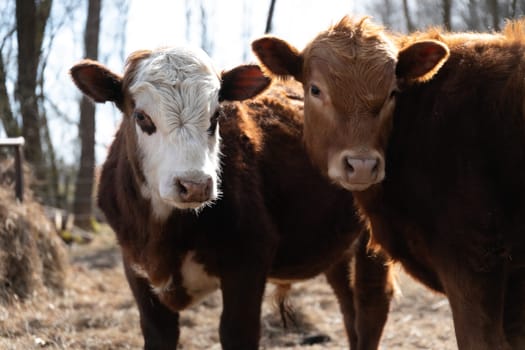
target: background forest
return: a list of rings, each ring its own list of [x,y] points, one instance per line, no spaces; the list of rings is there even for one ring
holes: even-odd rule
[[[333,22],[347,13],[372,16],[375,20],[396,31],[407,32],[436,25],[455,31],[462,30],[486,31],[499,30],[506,20],[523,16],[525,9],[525,0],[368,0],[365,5],[360,0],[323,1],[273,0],[253,2],[249,0],[224,1],[212,0],[179,0],[170,2],[175,13],[171,14],[154,1],[132,0],[0,0],[0,137],[25,137],[24,157],[34,173],[33,190],[39,201],[47,205],[64,209],[75,214],[76,225],[91,230],[94,215],[93,192],[96,166],[104,161],[105,152],[119,119],[117,111],[111,106],[96,106],[74,90],[67,74],[68,67],[84,57],[98,60],[119,72],[126,57],[131,50],[145,47],[133,47],[148,42],[148,34],[155,24],[145,20],[133,27],[130,19],[133,12],[140,19],[142,9],[174,17],[163,30],[177,33],[179,43],[200,46],[223,68],[254,59],[249,50],[251,41],[267,32],[280,36],[301,48],[315,33],[329,26],[328,17]],[[301,12],[309,12],[324,20],[312,20]],[[11,156],[8,149],[0,148],[0,157]],[[231,31],[225,35],[225,28]]]

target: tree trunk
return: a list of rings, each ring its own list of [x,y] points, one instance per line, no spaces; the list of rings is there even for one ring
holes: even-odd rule
[[[17,39],[18,49],[18,77],[16,89],[16,97],[20,104],[20,110],[22,117],[22,134],[26,140],[24,151],[25,158],[33,167],[35,171],[35,176],[37,181],[34,185],[43,185],[46,175],[45,165],[43,157],[40,130],[41,125],[38,108],[38,103],[36,93],[37,81],[36,83],[38,65],[40,57],[40,50],[43,33],[37,33],[42,26],[42,22],[46,23],[48,15],[44,18],[39,16],[39,7],[45,6],[48,1],[39,2],[38,9],[35,0],[16,0]],[[37,196],[41,192],[36,188]]]
[[[6,81],[6,75],[3,57],[0,49],[0,117],[2,121],[4,129],[8,137],[12,137],[21,136],[21,131],[19,126],[13,114],[11,107],[7,90]]]
[[[273,17],[275,5],[276,0],[271,0],[270,6],[267,19],[265,31],[265,34],[269,33],[272,31],[272,27]]]
[[[511,3],[511,7],[509,16],[511,17],[509,18],[516,18],[516,12],[517,4],[517,0],[512,0]]]
[[[407,0],[403,0],[403,10],[406,23],[407,31],[410,32],[414,31],[415,29],[415,27],[411,18],[410,10],[408,6],[408,2]]]
[[[210,35],[210,18],[211,18],[210,14],[213,15],[212,10],[209,5],[202,1],[200,5],[201,35],[201,47],[209,56],[213,56],[212,55],[214,48],[213,42]]]
[[[452,0],[443,0],[443,24],[445,28],[446,29],[450,31],[452,27],[451,26],[451,14]]]
[[[56,156],[51,139],[51,136],[47,120],[47,116],[44,110],[41,115],[42,122],[43,128],[42,127],[43,146],[44,154],[47,166],[47,179],[45,189],[47,198],[46,203],[55,207],[60,207],[59,198],[59,173],[56,162]]]
[[[476,0],[469,0],[468,5],[468,17],[465,18],[465,22],[467,23],[467,29],[472,30],[480,30],[481,26],[481,21],[479,16],[478,7],[478,1]]]
[[[87,229],[91,229],[91,222],[93,210],[93,190],[95,159],[95,105],[85,97],[81,97],[80,110],[79,135],[81,142],[80,166],[78,171],[75,189],[74,207],[75,221],[77,226]],[[98,59],[98,48],[100,21],[101,0],[89,0],[88,9],[88,13],[84,36],[85,52],[86,58]]]
[[[498,0],[487,0],[487,4],[492,17],[492,22],[493,30],[498,31],[500,30],[499,22],[500,20],[499,8],[498,4]]]
[[[41,51],[45,28],[51,10],[52,0],[16,0],[16,14],[18,57],[18,74],[15,92],[15,97],[20,105],[20,112],[22,116],[22,134],[25,138],[24,157],[33,167],[36,180],[33,184],[33,189],[36,195],[44,199],[47,173],[45,160],[43,156],[41,133],[42,121],[39,114],[38,98],[36,92],[38,67],[41,57]]]

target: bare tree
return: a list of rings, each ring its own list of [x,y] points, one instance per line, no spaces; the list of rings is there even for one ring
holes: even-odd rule
[[[510,12],[509,16],[512,18],[516,18],[517,8],[517,0],[512,0],[511,3]]]
[[[21,130],[19,125],[14,116],[9,99],[7,87],[7,78],[6,69],[4,63],[3,53],[6,42],[15,31],[15,27],[9,31],[0,46],[0,117],[2,121],[4,129],[8,137],[13,137],[21,135]]]
[[[93,211],[93,203],[92,199],[95,163],[95,105],[87,98],[83,96],[80,103],[80,112],[79,133],[81,144],[80,164],[77,176],[75,189],[74,206],[75,222],[77,226],[87,229],[91,229],[91,219]],[[88,0],[88,12],[84,35],[85,58],[98,59],[98,52],[100,24],[101,0]]]
[[[465,16],[464,17],[464,21],[468,30],[477,30],[481,29],[481,22],[479,14],[478,4],[478,0],[469,0],[467,6],[467,12]]]
[[[46,167],[46,183],[40,187],[40,191],[44,197],[43,199],[45,203],[56,207],[60,207],[64,203],[60,203],[59,174],[55,149],[53,144],[49,127],[47,110],[44,105],[47,99],[45,92],[45,78],[44,78],[53,41],[56,35],[66,22],[66,18],[61,18],[56,22],[50,16],[46,26],[46,39],[47,47],[42,46],[40,62],[40,66],[37,77],[37,98],[39,109],[39,113],[41,124],[42,150],[43,156],[43,161]]]
[[[451,30],[452,26],[451,25],[451,14],[452,0],[443,0],[442,5],[443,25],[447,30]]]
[[[248,62],[247,61],[251,52],[250,47],[250,43],[252,32],[252,23],[250,13],[251,15],[251,9],[252,3],[249,1],[244,1],[243,4],[242,32],[242,41],[243,53],[242,57],[244,62]]]
[[[411,17],[411,13],[408,4],[408,0],[403,0],[403,10],[406,23],[407,32],[408,31],[410,32],[415,30],[415,26],[413,22]]]
[[[45,28],[50,12],[52,0],[43,0],[39,1],[31,0],[16,0],[17,43],[18,45],[18,77],[15,95],[20,105],[20,110],[22,117],[22,133],[26,140],[26,144],[24,148],[24,154],[26,159],[33,167],[35,171],[35,177],[40,182],[45,181],[46,175],[46,165],[43,156],[41,134],[40,134],[42,123],[40,118],[36,92],[37,82],[37,74]]]
[[[487,2],[487,6],[492,18],[492,28],[495,30],[500,30],[500,24],[499,26],[500,20],[500,16],[499,9],[498,0],[486,0]]]
[[[210,19],[213,17],[209,15],[214,12],[209,3],[207,5],[205,0],[202,0],[200,4],[201,26],[201,48],[210,56],[212,56],[214,48],[212,35],[211,35],[210,26],[211,24]]]
[[[265,33],[270,33],[272,30],[272,26],[274,11],[276,0],[271,0],[269,10],[266,24]]]
[[[369,3],[365,6],[366,11],[375,17],[379,18],[383,25],[387,27],[392,30],[406,31],[406,21],[401,4],[401,1],[397,0],[377,0]]]
[[[192,21],[191,21],[193,13],[192,8],[192,6],[193,0],[186,0],[185,3],[185,14],[186,22],[185,35],[187,43],[191,43],[191,27]]]

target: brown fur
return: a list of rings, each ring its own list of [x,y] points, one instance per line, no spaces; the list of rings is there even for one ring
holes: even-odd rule
[[[222,197],[210,207],[206,207],[198,212],[174,210],[166,221],[161,222],[153,217],[149,201],[141,196],[140,187],[144,180],[137,157],[134,122],[130,115],[133,103],[126,90],[139,58],[133,57],[129,61],[124,79],[123,120],[103,167],[98,194],[98,202],[115,232],[122,248],[127,278],[139,308],[146,349],[174,349],[178,341],[178,314],[193,301],[182,284],[181,267],[182,259],[188,251],[194,251],[196,260],[203,264],[207,273],[219,278],[223,299],[223,309],[219,332],[223,349],[258,349],[260,307],[266,280],[293,281],[325,273],[339,300],[352,349],[377,349],[393,290],[385,255],[369,256],[366,249],[368,236],[354,210],[352,196],[326,181],[311,165],[302,145],[302,104],[296,102],[301,93],[290,85],[274,87],[258,98],[244,102],[223,102],[224,115],[220,122],[222,162]],[[152,292],[150,285],[166,281],[171,276],[174,288],[159,295]],[[354,255],[356,259],[356,278],[353,287],[350,282],[350,260]],[[149,279],[143,278],[134,268],[137,264],[147,271]],[[357,245],[355,254],[350,249],[353,243]],[[74,79],[80,78],[72,69]]]
[[[319,47],[334,49],[324,54],[338,57],[342,62],[330,62],[332,68],[326,68],[329,84],[341,84],[340,91],[329,96],[334,100],[323,109],[311,110],[305,105],[307,140],[308,150],[319,167],[327,174],[329,152],[348,148],[373,147],[386,156],[386,176],[384,181],[354,195],[359,208],[370,223],[373,237],[395,260],[400,261],[408,272],[432,289],[445,293],[450,300],[459,349],[525,349],[525,174],[525,42],[525,21],[510,22],[501,33],[487,34],[465,33],[445,33],[435,29],[405,37],[391,35],[374,25],[370,26],[366,47],[379,55],[363,55],[364,63],[368,58],[370,66],[383,65],[384,71],[369,69],[364,72],[344,68],[353,65],[355,55],[368,52],[348,33],[349,57],[333,53],[341,50],[336,43],[319,42],[317,37],[301,55],[305,63],[309,54]],[[386,114],[384,109],[375,113],[362,101],[363,91],[373,91],[385,100],[393,80],[397,86],[396,107]],[[433,40],[430,53],[438,55],[425,69],[418,71],[419,79],[405,79],[420,68],[414,62],[429,63],[426,56],[409,57],[407,62],[401,54],[424,40]],[[369,23],[343,20],[342,24],[349,33],[364,33],[362,26]],[[264,63],[269,52],[258,53],[272,47],[264,38],[254,43],[254,49]],[[397,45],[398,61],[390,59],[382,48]],[[440,51],[444,44],[451,52]],[[298,68],[279,69],[292,72]],[[339,119],[333,119],[334,113],[341,115]],[[308,84],[308,74],[302,82]]]

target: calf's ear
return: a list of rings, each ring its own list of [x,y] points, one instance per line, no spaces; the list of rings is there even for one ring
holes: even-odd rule
[[[94,101],[103,103],[107,101],[113,102],[120,108],[123,101],[122,86],[122,77],[119,75],[111,71],[98,62],[92,60],[86,59],[73,66],[70,70],[70,74],[77,87],[87,96],[94,100]]]
[[[268,36],[256,40],[252,42],[252,50],[264,66],[266,68],[273,74],[282,78],[286,78],[289,76],[293,76],[297,81],[302,82],[302,70],[303,60],[301,55],[297,49],[283,40],[274,37]]]
[[[396,74],[397,78],[407,83],[414,82],[423,82],[432,78],[446,61],[449,56],[449,49],[444,43],[433,40],[427,40],[414,43],[401,50],[398,55],[398,61],[396,67]]]
[[[251,98],[257,95],[266,89],[271,84],[271,79],[264,75],[260,67],[256,65],[242,65],[221,74],[221,87],[219,93],[219,100],[239,101]]]

